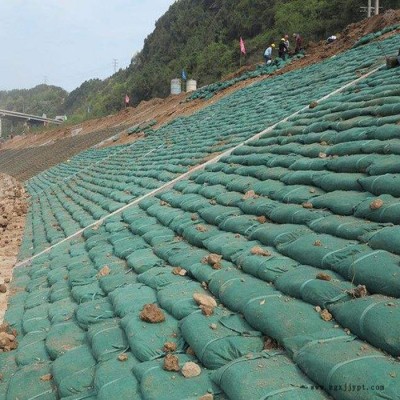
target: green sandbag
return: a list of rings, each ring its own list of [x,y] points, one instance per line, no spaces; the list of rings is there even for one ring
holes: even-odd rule
[[[243,273],[238,270],[218,270],[212,277],[208,284],[209,289],[214,295],[218,297],[221,302],[231,310],[239,312],[244,312],[248,302],[263,295],[277,293],[272,286],[265,282]]]
[[[382,223],[387,223],[400,224],[400,203],[399,199],[389,195],[384,194],[378,198],[374,197],[369,198],[357,205],[355,209],[354,215],[357,217],[366,219]],[[378,201],[382,203],[378,206],[374,206],[374,201]]]
[[[97,280],[93,283],[85,285],[72,287],[71,294],[72,296],[78,304],[99,299],[100,299],[106,295],[102,290]]]
[[[400,275],[399,267],[400,263],[400,257],[392,254],[383,250],[372,250],[367,246],[361,245],[346,248],[340,251],[326,255],[323,261],[323,267],[329,268],[343,276],[347,280],[352,282],[357,285],[365,285],[370,293],[382,294],[395,297],[400,297],[400,288],[398,284],[398,280]],[[384,269],[379,267],[384,265]]]
[[[151,268],[163,266],[164,262],[153,253],[152,249],[140,249],[142,250],[137,250],[131,253],[127,258],[127,262],[128,266],[134,270],[135,272],[139,274],[146,271]]]
[[[380,398],[394,400],[400,398],[400,387],[399,383],[400,367],[398,363],[365,343],[348,336],[342,338],[312,341],[305,346],[295,355],[294,360],[304,373],[337,400],[373,400]]]
[[[126,272],[112,273],[108,275],[99,278],[99,283],[101,288],[104,292],[108,294],[112,292],[116,289],[128,285],[132,284],[137,283],[137,275],[131,270],[127,270]]]
[[[19,366],[30,365],[39,362],[46,362],[50,360],[49,354],[47,352],[45,345],[45,339],[47,335],[46,331],[35,331],[27,334],[21,339],[19,341],[18,350],[17,348],[16,360]]]
[[[142,363],[133,367],[133,372],[140,383],[140,387],[143,400],[168,400],[175,399],[196,400],[209,393],[214,394],[214,399],[218,400],[218,395],[222,391],[210,380],[210,372],[202,367],[201,374],[195,377],[189,378],[185,378],[181,373],[172,371],[167,371],[163,369],[164,358],[156,360]],[[186,362],[198,362],[195,358],[178,353],[179,367],[182,368]]]
[[[386,226],[385,225],[363,220],[363,219],[347,216],[330,215],[308,223],[309,227],[317,233],[323,233],[339,237],[340,238],[352,240],[359,240],[366,241],[363,237],[363,235],[374,234],[374,232],[379,231]]]
[[[174,283],[182,281],[182,276],[173,273],[173,268],[165,266],[166,267],[156,267],[149,270],[143,273],[138,276],[138,282],[142,283],[152,288],[158,290],[156,289],[162,288]]]
[[[92,389],[88,389],[90,390],[81,393],[70,396],[64,397],[63,397],[59,400],[97,400],[97,397],[95,391]]]
[[[366,340],[376,347],[383,350],[396,357],[400,356],[400,343],[398,339],[398,335],[400,331],[400,300],[378,295],[374,295],[363,298],[355,299],[351,301],[336,304],[329,306],[329,309],[339,323],[348,328],[361,339]]]
[[[267,248],[267,250],[271,252],[271,257],[265,257],[248,253],[242,253],[236,261],[236,264],[245,272],[264,281],[273,283],[279,276],[287,271],[291,270],[299,265],[297,261],[274,252],[272,248]]]
[[[344,281],[340,275],[328,270],[322,270],[307,266],[298,266],[298,267],[279,276],[275,283],[276,288],[287,295],[303,300],[308,303],[326,308],[328,304],[349,300],[350,298],[346,291],[355,288],[350,282]],[[329,276],[330,280],[316,278],[324,274],[325,278]]]
[[[363,189],[375,195],[379,196],[383,194],[388,194],[395,197],[400,197],[400,176],[397,174],[386,174],[384,175],[373,176],[360,179],[359,178],[359,182]]]
[[[48,318],[48,312],[49,306],[47,302],[45,304],[26,310],[23,316],[22,322],[23,326],[24,333],[35,331],[47,331],[50,327],[50,322]]]
[[[84,331],[74,322],[65,322],[63,323],[53,324],[47,335],[45,343],[47,352],[53,360],[59,357],[68,351],[78,347],[82,345],[86,342],[86,335]]]
[[[251,400],[270,399],[291,400],[295,399],[304,400],[319,400],[328,399],[328,397],[323,391],[314,389],[315,384],[304,375],[301,371],[288,357],[285,353],[278,351],[264,351],[259,353],[251,353],[245,357],[239,358],[223,366],[211,375],[213,381],[224,390],[231,400],[241,400],[246,399]]]
[[[0,355],[0,375],[3,377],[0,380],[0,399],[2,400],[6,399],[6,395],[8,387],[9,382],[12,377],[18,369],[15,358],[15,352],[2,352]]]
[[[276,294],[265,295],[248,303],[244,315],[249,324],[266,335],[278,341],[278,343],[282,343],[287,339],[301,335],[309,335],[313,334],[321,336],[326,332],[337,332],[332,321],[324,321],[311,305],[299,300],[280,295],[278,291]]]
[[[76,312],[76,318],[80,326],[84,329],[88,329],[88,326],[94,323],[97,323],[110,318],[114,318],[114,311],[111,302],[107,299],[101,299],[84,303],[79,306]]]
[[[181,277],[180,281],[166,285],[158,290],[157,297],[160,306],[172,315],[179,320],[198,310],[198,306],[193,297],[194,293],[204,294],[208,294],[203,288],[200,283]]]
[[[324,268],[324,259],[330,255],[330,254],[347,249],[356,251],[359,245],[355,242],[351,242],[347,240],[338,238],[330,235],[310,233],[299,237],[292,241],[288,241],[284,243],[280,243],[277,247],[281,253],[305,265],[309,264],[318,268]]]
[[[263,339],[260,333],[255,331],[244,321],[243,317],[239,316],[221,308],[215,308],[213,315],[207,317],[200,311],[191,314],[185,318],[180,323],[180,327],[182,334],[186,341],[194,351],[200,360],[207,368],[216,369],[237,358],[254,351],[261,351],[263,348]],[[210,328],[211,324],[215,325],[215,329]]]
[[[69,351],[55,360],[52,364],[52,374],[57,385],[60,396],[69,396],[85,391],[93,386],[93,382],[96,362],[88,346],[84,345]]]
[[[148,361],[164,355],[165,353],[163,349],[165,342],[172,342],[177,344],[177,352],[183,352],[184,348],[184,341],[179,331],[178,322],[175,318],[163,311],[165,318],[164,322],[152,323],[143,321],[139,316],[140,312],[128,314],[121,320],[121,324],[126,334],[131,351],[138,360],[143,361]]]
[[[312,232],[309,228],[301,225],[289,224],[271,224],[263,224],[261,225],[253,231],[249,238],[252,240],[258,240],[262,243],[267,246],[276,246],[281,243],[294,240],[299,237],[303,236]]]
[[[23,400],[35,399],[46,400],[57,400],[58,398],[56,389],[52,380],[41,379],[42,377],[47,376],[51,373],[50,364],[48,363],[36,363],[38,364],[33,364],[20,369],[12,376],[9,382],[9,387],[7,393],[6,400],[14,400],[18,399]]]
[[[88,334],[88,338],[91,344],[91,347],[93,354],[98,362],[108,360],[124,352],[128,347],[127,339],[124,332],[121,328],[118,320],[111,319],[94,325],[89,328]]]
[[[98,364],[95,375],[94,385],[97,390],[97,400],[108,400],[111,398],[115,398],[119,400],[141,400],[141,398],[139,387],[137,380],[131,371],[133,367],[139,363],[130,352],[123,354],[128,358],[124,361],[121,361],[116,358],[111,359],[105,362]]]
[[[394,226],[392,227],[386,227],[378,231],[367,234],[362,237],[362,240],[366,241],[371,248],[376,249],[381,249],[393,253],[400,255],[400,226]]]
[[[369,193],[350,191],[342,191],[336,190],[336,191],[322,195],[318,197],[311,199],[310,202],[314,208],[323,209],[321,208],[327,209],[338,215],[353,215],[354,211],[362,202],[368,201],[372,201],[373,197]]]
[[[123,317],[131,313],[138,313],[142,309],[145,304],[153,303],[157,301],[156,295],[155,291],[147,286],[142,284],[136,283],[119,288],[110,293],[110,299],[112,303],[116,313],[119,317]]]
[[[48,312],[49,318],[52,324],[60,323],[66,321],[71,320],[74,315],[78,305],[69,298],[65,298],[67,299],[60,300],[49,304]]]

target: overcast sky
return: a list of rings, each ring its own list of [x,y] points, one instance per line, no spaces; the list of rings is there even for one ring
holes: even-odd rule
[[[166,12],[174,0],[0,0],[0,90],[31,88],[42,83],[59,86],[70,92],[86,80],[93,78],[106,78],[114,73],[114,58],[118,63],[117,69],[127,67],[133,55],[142,49],[144,40],[154,29],[156,20]]]

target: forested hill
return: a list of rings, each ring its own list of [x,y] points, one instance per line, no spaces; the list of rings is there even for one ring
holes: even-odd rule
[[[239,38],[243,37],[246,43],[247,55],[245,63],[261,62],[263,50],[271,40],[279,40],[284,33],[301,32],[307,41],[321,39],[340,31],[351,22],[355,22],[365,17],[360,11],[360,6],[365,6],[367,2],[362,0],[183,0],[177,0],[157,22],[155,30],[147,38],[141,52],[134,56],[129,67],[120,71],[105,81],[88,81],[71,93],[66,103],[66,113],[85,113],[89,106],[93,115],[102,115],[121,109],[124,96],[127,92],[134,104],[155,97],[166,97],[170,90],[170,79],[180,76],[183,67],[189,77],[197,80],[199,85],[208,84],[237,69],[240,63]],[[398,7],[398,0],[381,0],[381,5],[385,9]]]
[[[122,108],[125,94],[129,95],[133,104],[155,97],[166,97],[170,90],[170,79],[180,77],[183,68],[187,72],[187,76],[196,80],[200,86],[216,81],[225,75],[238,69],[239,64],[252,64],[263,60],[262,53],[271,40],[278,40],[286,33],[291,36],[295,32],[301,32],[306,41],[322,39],[341,31],[344,27],[365,17],[360,11],[360,6],[366,6],[367,0],[195,0],[177,0],[156,23],[156,28],[146,39],[142,50],[133,57],[129,67],[118,72],[104,81],[96,79],[85,82],[78,88],[71,92],[64,102],[62,112],[76,118],[91,117],[106,115]],[[239,43],[240,36],[246,41],[247,58],[240,60]],[[398,8],[399,0],[381,0],[381,5],[384,9]]]

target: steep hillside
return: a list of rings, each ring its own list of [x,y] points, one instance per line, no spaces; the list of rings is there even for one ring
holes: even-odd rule
[[[0,91],[0,109],[29,113],[27,114],[40,115],[45,114],[50,117],[53,117],[64,112],[64,102],[68,95],[68,92],[59,87],[42,84],[30,89],[18,89],[7,91]],[[20,126],[23,124],[17,123],[13,123],[5,120],[3,122],[6,133],[12,131],[17,133],[21,131]]]
[[[270,40],[279,40],[284,33],[302,32],[306,41],[323,39],[332,34],[340,31],[348,24],[362,19],[364,15],[360,11],[360,6],[365,6],[365,0],[340,0],[333,2],[326,0],[311,1],[295,0],[289,1],[277,0],[179,0],[172,5],[166,14],[157,21],[155,30],[146,40],[142,51],[133,57],[131,64],[127,69],[121,70],[110,78],[102,82],[86,82],[70,94],[72,101],[68,100],[68,113],[85,114],[89,103],[93,115],[104,115],[122,108],[124,95],[128,93],[135,104],[156,97],[168,96],[170,79],[180,76],[183,67],[187,72],[189,77],[196,79],[201,86],[212,82],[237,69],[240,64],[249,64],[262,61],[262,52]],[[246,40],[247,54],[246,59],[240,60],[238,42],[240,36]],[[398,7],[398,0],[381,0],[381,6],[385,9]]]

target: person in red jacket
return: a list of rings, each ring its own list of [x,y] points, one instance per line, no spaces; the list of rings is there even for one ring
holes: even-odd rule
[[[303,40],[300,34],[296,33],[294,33],[293,36],[295,40],[295,52],[296,54],[300,52],[303,48],[302,46]]]

